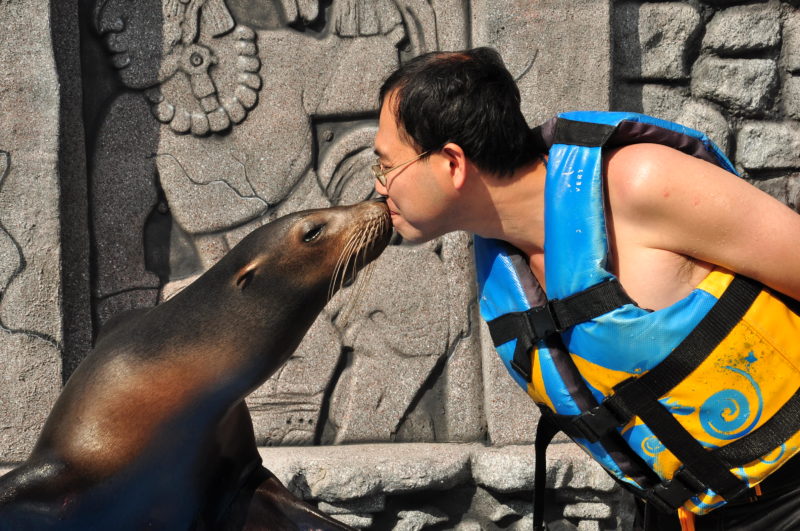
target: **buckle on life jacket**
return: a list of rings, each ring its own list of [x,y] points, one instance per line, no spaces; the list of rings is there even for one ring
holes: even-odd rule
[[[562,330],[559,325],[550,302],[540,306],[534,307],[522,312],[513,312],[502,315],[487,323],[495,346],[496,347],[514,339],[517,341],[511,365],[526,381],[530,381],[532,365],[530,352],[538,341],[546,338]]]

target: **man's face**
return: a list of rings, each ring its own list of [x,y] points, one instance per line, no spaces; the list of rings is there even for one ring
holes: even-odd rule
[[[394,102],[391,92],[385,100],[380,112],[379,127],[375,139],[375,151],[382,168],[390,168],[400,164],[400,166],[386,174],[386,187],[376,180],[375,189],[380,194],[386,196],[394,228],[406,241],[418,243],[430,240],[447,232],[446,225],[446,208],[449,203],[445,190],[447,174],[444,170],[446,163],[438,153],[434,152],[427,158],[419,159],[404,165],[403,163],[416,157],[420,154],[400,136],[393,110]]]

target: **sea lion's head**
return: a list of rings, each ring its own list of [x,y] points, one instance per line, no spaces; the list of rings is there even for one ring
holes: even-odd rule
[[[245,296],[248,292],[260,295],[275,296],[278,292],[287,291],[295,298],[305,299],[305,305],[320,297],[323,305],[338,289],[353,279],[357,271],[379,256],[389,242],[392,227],[388,209],[384,201],[368,201],[354,205],[302,211],[278,219],[254,231],[228,254],[237,266],[231,280],[236,290]]]
[[[291,355],[332,295],[362,268],[380,255],[388,244],[392,231],[391,217],[384,201],[367,201],[356,205],[302,211],[279,218],[251,232],[215,265],[189,286],[162,305],[149,317],[153,322],[169,320],[169,344],[193,345],[183,351],[206,357],[204,364],[210,367],[235,364],[239,369],[218,369],[224,372],[246,377],[248,390],[261,383]],[[231,360],[249,360],[253,364],[235,362]]]

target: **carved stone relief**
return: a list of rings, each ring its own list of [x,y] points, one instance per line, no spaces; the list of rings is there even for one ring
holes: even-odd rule
[[[423,0],[282,0],[270,3],[239,0],[96,0],[92,5],[92,38],[102,40],[119,86],[97,113],[94,149],[89,151],[95,264],[94,291],[96,319],[101,323],[121,310],[156,304],[210,266],[252,229],[287,212],[365,200],[373,193],[368,166],[372,164],[378,87],[401,59],[438,47],[436,3]],[[444,258],[440,242],[419,248],[393,247],[376,266],[371,282],[344,323],[343,309],[354,297],[352,288],[331,302],[293,359],[249,400],[259,440],[266,445],[397,439],[398,429],[407,440],[437,440],[432,425],[444,423],[445,414],[413,413],[428,420],[406,422],[453,354],[472,359],[471,372],[480,375],[476,342],[465,349],[471,327],[467,298],[453,304],[447,277],[453,272],[452,259],[464,260],[468,239],[456,239],[463,252]],[[477,437],[481,428],[464,428],[458,440]],[[402,379],[391,373],[404,364]],[[483,422],[478,405],[476,424]]]

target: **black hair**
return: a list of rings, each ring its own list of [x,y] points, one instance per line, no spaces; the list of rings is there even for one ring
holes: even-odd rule
[[[394,105],[394,115],[405,141],[420,151],[435,150],[450,142],[459,145],[471,161],[482,170],[500,176],[508,176],[540,155],[533,142],[530,129],[521,112],[519,89],[497,51],[486,47],[456,52],[431,52],[411,59],[388,77],[380,89],[380,104],[383,105],[388,95],[393,92],[390,102]]]

